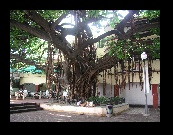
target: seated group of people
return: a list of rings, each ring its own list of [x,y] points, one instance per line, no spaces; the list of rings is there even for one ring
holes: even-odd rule
[[[76,94],[75,96],[73,93],[73,96],[70,92],[64,91],[62,94],[60,91],[59,95],[61,100],[64,101],[68,102],[70,104],[74,103],[76,105],[84,107],[86,106],[87,107],[93,107],[96,106],[92,103],[94,102],[90,102],[86,101],[84,97],[80,97],[80,96]]]
[[[82,103],[82,101],[81,101],[77,102],[78,107],[79,106],[86,107],[93,107],[96,106],[92,103],[94,102],[90,102],[86,101]]]
[[[41,93],[39,92],[37,92],[33,94],[33,98],[37,99],[41,99]]]
[[[16,91],[15,97],[16,95],[16,100],[20,98],[22,98],[24,100],[28,94],[28,92],[26,88],[24,90],[20,89],[17,93]]]
[[[76,97],[76,102],[77,100],[76,105],[83,107],[93,107],[96,106],[92,103],[94,102],[90,102],[86,101],[84,97],[78,97],[80,98]]]
[[[33,98],[37,99],[41,99],[42,93],[40,92],[34,92],[34,94],[31,93],[29,94],[27,89],[25,88],[24,90],[20,89],[19,91],[15,92],[16,99],[20,99],[18,98],[22,99],[20,98],[25,99],[27,95],[28,97],[29,95]],[[47,97],[49,93],[47,90],[46,93]]]
[[[16,99],[20,99],[18,98],[23,99],[27,98],[25,97],[28,96],[29,93],[28,92],[26,88],[23,90],[22,89],[22,88],[16,92],[15,93]],[[39,92],[35,92],[34,94],[30,94],[31,96],[32,97],[36,99],[41,99],[43,93]],[[47,91],[46,89],[45,96],[47,98],[51,98],[52,93],[49,93],[48,89]]]

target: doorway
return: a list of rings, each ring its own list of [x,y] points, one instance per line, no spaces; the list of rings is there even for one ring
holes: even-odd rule
[[[152,84],[152,88],[153,102],[153,106],[154,108],[158,108],[158,84]]]

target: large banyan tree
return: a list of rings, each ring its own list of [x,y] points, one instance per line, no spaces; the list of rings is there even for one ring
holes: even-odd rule
[[[97,77],[100,72],[104,72],[106,76],[106,69],[116,68],[118,64],[120,64],[123,72],[124,66],[124,59],[131,63],[133,57],[135,60],[140,59],[140,55],[143,51],[147,52],[149,61],[160,57],[160,10],[155,10],[144,11],[138,10],[129,10],[129,12],[122,20],[118,20],[117,14],[116,10],[109,11],[105,10],[39,10],[10,10],[10,41],[11,51],[10,55],[11,65],[18,68],[28,65],[34,65],[39,69],[45,70],[46,76],[46,80],[47,88],[50,89],[53,82],[58,86],[62,84],[69,85],[71,94],[77,94],[80,96],[86,97],[94,96],[96,92]],[[114,15],[109,20],[113,29],[95,38],[94,37],[91,29],[88,24],[91,23],[97,24],[97,22],[107,19],[110,12]],[[108,52],[103,57],[99,58],[97,57],[96,52],[97,48],[94,44],[99,42],[108,46]],[[69,15],[72,15],[76,24],[69,22],[65,23],[61,23],[62,20]],[[68,42],[66,38],[67,35],[72,35],[76,37],[73,43]],[[147,39],[142,38],[155,34],[157,38]],[[47,60],[42,58],[45,51],[47,54]],[[129,66],[127,71],[131,72],[131,67]],[[64,27],[68,25],[72,27]],[[54,57],[56,54],[58,57]]]

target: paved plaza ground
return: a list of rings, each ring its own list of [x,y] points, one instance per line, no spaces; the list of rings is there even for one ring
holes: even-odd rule
[[[116,116],[109,117],[105,117],[90,115],[83,115],[65,112],[60,112],[44,110],[38,111],[27,112],[12,114],[10,114],[10,122],[160,122],[160,109],[148,108],[149,116],[143,116],[144,112],[145,112],[145,108],[134,107],[130,107],[129,109],[120,114]],[[13,97],[10,101],[10,103],[22,103],[29,102],[44,103],[48,102],[48,99],[39,99],[41,100],[36,99],[32,99],[28,98],[24,100],[17,100],[14,98]]]
[[[160,111],[159,109],[149,108],[149,112],[150,116],[143,116],[143,114],[145,110],[144,108],[131,108],[130,106],[129,110],[128,110],[124,112],[119,115],[110,117],[105,117],[90,115],[83,115],[71,113],[63,112],[59,112],[43,110],[39,111],[27,112],[22,113],[10,114],[10,122],[160,122]]]

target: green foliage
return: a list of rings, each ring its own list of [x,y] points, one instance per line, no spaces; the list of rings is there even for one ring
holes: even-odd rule
[[[150,20],[154,18],[156,18],[160,16],[160,10],[143,10],[145,11],[141,11],[139,15],[140,18],[148,18]]]
[[[110,51],[109,50],[109,55],[114,55],[120,59],[128,59],[130,55],[129,55],[128,51],[131,46],[130,42],[129,42],[125,40],[118,40],[116,43],[113,39],[111,42],[108,42],[108,46]]]
[[[41,87],[40,86],[40,91],[45,92],[46,92],[47,87],[46,89],[46,83],[43,83]]]
[[[19,54],[22,58],[23,59],[30,59],[31,61],[35,61],[35,63],[42,63],[45,61],[44,54],[46,57],[47,49],[47,42],[42,40],[39,38],[32,35],[27,32],[20,29],[14,27],[10,27],[10,53],[13,54]],[[112,37],[108,37],[103,39],[100,42],[101,46],[108,46],[109,48],[109,54],[111,55],[115,55],[120,59],[128,59],[131,55],[131,54],[135,52],[140,53],[145,50],[151,50],[148,53],[154,57],[160,57],[160,44],[160,37],[159,39],[155,39],[151,45],[139,44],[138,41],[137,41],[133,43],[127,40],[122,41],[118,40],[117,44]],[[119,17],[120,15],[116,12],[119,10],[86,10],[86,17],[82,19],[84,20],[88,20],[86,19],[92,18],[96,19],[100,17],[102,18],[101,21],[94,21],[93,25],[97,27],[104,27],[99,23],[102,21],[108,20],[108,23],[113,27],[120,22]],[[10,18],[11,20],[15,20],[21,23],[34,27],[41,28],[41,26],[39,26],[28,17],[23,10],[10,10]],[[48,22],[57,20],[61,15],[65,13],[69,13],[69,10],[36,10],[37,13],[41,15],[44,19],[48,21]],[[138,17],[146,17],[150,19],[155,18],[160,16],[160,10],[144,10],[146,11],[141,11],[141,12]],[[11,65],[16,68],[25,67],[29,65],[22,63],[22,59],[21,61],[16,61],[15,59],[11,59]],[[160,35],[160,29],[152,29],[150,31],[154,33],[152,34]],[[136,39],[140,39],[139,34],[136,34]],[[136,44],[138,44],[138,48],[136,48]]]
[[[102,26],[101,23],[101,22],[106,21],[108,21],[108,23],[106,23],[111,25],[109,26],[115,27],[116,24],[120,22],[119,19],[119,14],[117,14],[117,11],[119,10],[113,10],[115,11],[111,10],[88,10],[87,13],[88,13],[88,17],[98,18],[101,17],[102,19],[98,21],[93,22],[93,25],[100,29],[101,28],[106,26]]]
[[[26,18],[25,19],[24,14],[26,13],[22,12],[22,10],[10,10],[10,19],[13,19],[19,22],[24,22]]]
[[[132,42],[127,40],[118,40],[117,42],[113,41],[107,43],[109,44],[107,44],[109,49],[109,55],[114,55],[118,57],[119,59],[128,60],[131,56],[132,58],[133,54],[140,54],[145,51],[150,57],[154,59],[156,58],[160,58],[160,39],[159,37],[152,40],[154,41],[150,44],[144,44],[146,43],[141,44],[140,41],[142,40],[136,40],[136,42]]]
[[[116,24],[118,24],[120,21],[118,17],[118,14],[115,12],[112,20],[110,20],[110,26],[114,28]]]
[[[89,97],[87,100],[88,102],[92,102],[97,105],[103,104],[107,104],[110,103],[114,105],[116,105],[120,103],[123,103],[125,99],[126,98],[115,96],[117,97],[112,97],[110,98],[102,96],[101,97],[95,96],[97,97],[91,96],[93,97]]]
[[[156,28],[153,28],[149,30],[152,32],[152,33],[157,35],[160,36],[160,29]]]
[[[119,40],[116,42],[115,43],[114,38],[113,36],[111,41],[110,38],[107,43],[107,45],[109,49],[109,55],[114,55],[118,57],[120,59],[124,59],[126,60],[130,58],[134,54],[140,54],[144,51],[152,58],[160,58],[160,28],[153,28],[149,30],[158,37],[153,39],[152,40],[151,44],[140,43],[141,39],[141,38],[139,33],[136,33],[134,37],[136,40],[132,42],[132,41],[128,39],[126,40]],[[139,16],[137,17],[143,17],[151,19],[156,18],[160,16],[160,10],[148,10],[146,11],[140,12]]]
[[[45,42],[42,40],[29,34],[26,32],[19,29],[15,28],[12,27],[10,30],[10,44],[11,54],[17,54],[23,58],[21,59],[29,59],[38,62],[43,62],[42,54],[46,54],[47,42]],[[19,67],[25,64],[20,63],[16,64],[15,68],[16,67]],[[15,63],[15,61],[12,62]]]
[[[30,61],[34,61],[38,63],[43,63],[45,60],[45,58],[41,56],[46,55],[47,43],[39,38],[32,35],[27,32],[22,30],[15,27],[10,27],[10,49],[11,49],[10,53],[19,55],[21,57],[21,61],[24,60],[29,59]],[[10,19],[15,20],[24,24],[31,25],[29,26],[36,27],[37,25],[38,29],[40,26],[39,26],[25,15],[25,13],[21,10],[11,10],[10,13]],[[12,58],[11,63],[15,68],[25,67],[28,66],[24,63],[17,61],[14,58],[13,60]],[[50,15],[51,11],[46,10],[45,12],[45,16],[43,16],[47,19],[52,19],[56,17],[56,14],[51,17],[53,18],[46,18],[49,13]],[[41,15],[43,14],[41,10],[40,11],[36,11]],[[56,12],[58,11],[53,11],[53,13]]]
[[[27,32],[22,30],[15,27],[10,27],[10,49],[11,49],[10,53],[13,54],[19,54],[19,57],[20,55],[22,59],[31,59],[29,60],[34,61],[37,63],[43,63],[45,59],[41,56],[46,55],[47,43],[48,42],[44,42],[40,39],[39,38],[32,35]],[[40,26],[34,22],[27,16],[23,10],[11,10],[10,13],[10,19],[33,27],[41,28],[41,26]],[[43,18],[49,22],[57,20],[62,14],[69,13],[70,10],[35,10],[38,14],[42,16]],[[106,16],[107,11],[105,9],[104,11],[100,10],[87,10],[87,13],[88,15],[86,19],[89,18],[96,18],[103,13],[105,13],[104,15]],[[19,68],[23,66],[27,66],[27,65],[21,62],[20,62],[13,59],[11,61],[13,66],[17,68]],[[96,24],[99,26],[99,23]]]
[[[97,10],[88,10],[88,17],[92,17],[96,18],[101,14],[99,12],[101,11]]]
[[[68,10],[38,10],[37,12],[45,19],[48,21],[56,21],[56,19],[60,17],[62,14],[67,13],[70,11]]]

